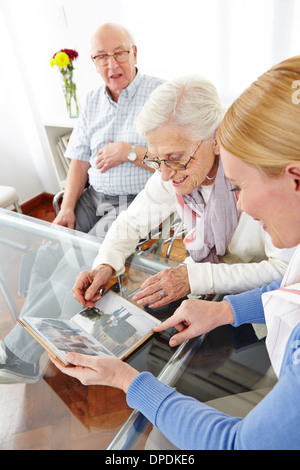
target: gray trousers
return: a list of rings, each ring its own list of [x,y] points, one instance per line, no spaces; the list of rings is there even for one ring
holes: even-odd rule
[[[110,196],[96,191],[91,187],[85,189],[78,201],[75,208],[75,214],[76,220],[75,229],[87,233],[94,235],[103,240],[111,225],[121,211],[126,210],[135,197],[136,195]]]
[[[91,251],[87,250],[79,250],[70,243],[65,243],[61,241],[43,243],[36,253],[31,254],[36,257],[30,274],[27,296],[19,317],[27,316],[41,318],[69,318],[77,313],[81,308],[80,304],[73,298],[72,289],[76,277],[82,270],[90,269],[95,257],[95,250]],[[37,362],[44,350],[34,338],[20,325],[16,324],[9,334],[4,338],[4,342],[7,348],[19,358],[26,362]]]

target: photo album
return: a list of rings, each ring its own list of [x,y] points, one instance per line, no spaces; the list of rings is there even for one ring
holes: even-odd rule
[[[65,355],[70,352],[77,352],[89,355],[103,355],[114,356],[123,360],[152,335],[154,326],[158,325],[160,321],[137,306],[110,290],[95,303],[94,308],[85,308],[69,319],[26,317],[19,318],[18,321],[47,351],[51,355],[63,365],[68,366]]]

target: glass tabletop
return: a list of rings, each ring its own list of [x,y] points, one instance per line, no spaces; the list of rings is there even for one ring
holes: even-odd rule
[[[119,390],[102,386],[85,386],[57,370],[50,362],[44,350],[15,320],[21,315],[58,318],[70,318],[82,308],[73,298],[72,289],[77,274],[82,270],[90,269],[101,243],[97,238],[9,211],[0,209],[0,401],[2,421],[0,432],[0,449],[154,449],[158,447],[173,448],[139,413],[127,407],[125,394]],[[147,370],[172,387],[231,414],[242,415],[250,410],[277,381],[270,365],[264,342],[265,330],[257,325],[245,325],[238,328],[228,326],[219,328],[202,337],[193,339],[174,349],[170,348],[168,342],[173,330],[154,335],[126,360],[140,371]],[[127,260],[125,274],[114,280],[111,288],[129,301],[144,280],[162,269],[177,266],[178,262],[151,254],[146,255],[139,251]],[[160,309],[144,308],[161,320],[172,314],[180,303],[179,301]]]
[[[81,305],[73,299],[72,288],[77,275],[81,270],[90,269],[99,249],[101,242],[95,237],[6,210],[0,209],[0,350],[0,402],[2,421],[0,433],[0,449],[53,449],[84,448],[105,449],[132,411],[127,405],[124,393],[107,387],[85,387],[77,381],[61,374],[50,362],[44,350],[16,321],[19,316],[29,316],[59,318],[70,318],[81,309]],[[126,275],[114,279],[117,289],[121,284],[120,295],[132,295],[144,279],[157,271],[162,264],[160,258],[152,254],[145,261],[140,254],[128,261],[126,268]],[[167,259],[163,262],[163,267],[174,266],[179,264]]]

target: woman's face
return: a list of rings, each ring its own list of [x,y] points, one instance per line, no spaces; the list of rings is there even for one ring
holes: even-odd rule
[[[237,206],[239,210],[245,212],[256,220],[260,221],[264,228],[269,234],[274,245],[279,248],[290,248],[295,246],[300,243],[300,191],[299,187],[300,175],[300,163],[289,164],[282,175],[272,177],[268,176],[255,166],[247,163],[221,148],[221,158],[225,174],[228,180],[236,187],[238,194],[238,199]]]
[[[186,163],[192,154],[195,159],[191,160],[186,169],[181,171],[170,169],[162,163],[160,169],[162,179],[165,181],[170,181],[177,193],[181,195],[189,194],[192,190],[202,184],[210,184],[214,181],[206,179],[207,175],[213,178],[217,170],[217,162],[215,157],[219,154],[219,149],[214,139],[203,140],[200,146],[201,141],[191,140],[187,133],[180,126],[164,125],[147,133],[148,153],[149,158],[154,158],[162,160],[176,161]]]

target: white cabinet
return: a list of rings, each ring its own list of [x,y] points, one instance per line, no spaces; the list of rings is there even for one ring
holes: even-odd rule
[[[74,127],[76,123],[76,119],[71,119],[67,122],[59,123],[48,123],[44,124],[44,127],[49,148],[57,178],[57,181],[60,189],[64,189],[65,185],[69,162],[65,159],[63,154],[68,138]]]

